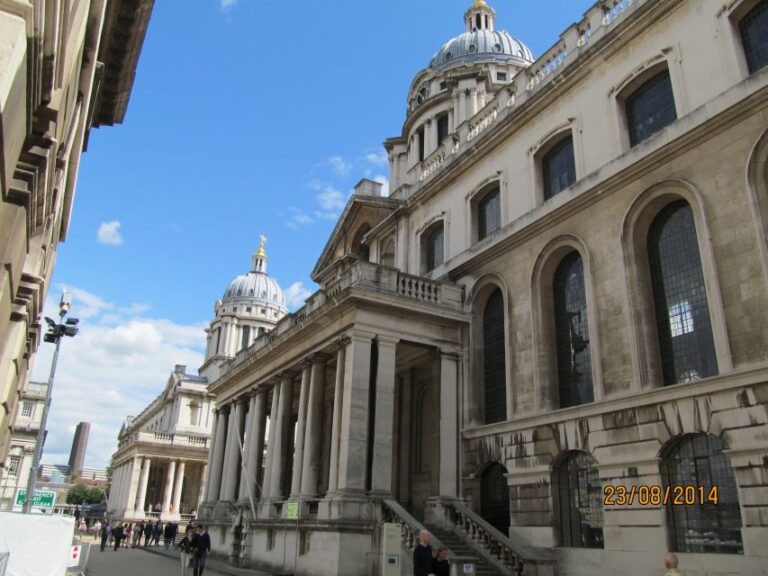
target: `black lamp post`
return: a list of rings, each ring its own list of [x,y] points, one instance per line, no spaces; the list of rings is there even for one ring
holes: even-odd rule
[[[23,509],[23,513],[31,513],[33,502],[35,485],[39,470],[46,433],[47,418],[51,403],[52,390],[61,342],[63,336],[75,337],[79,330],[77,326],[79,320],[75,318],[69,318],[64,323],[64,318],[71,307],[71,296],[65,290],[60,299],[59,324],[47,316],[45,320],[48,325],[48,330],[44,337],[44,342],[55,343],[55,350],[49,376],[45,402],[36,440],[32,465],[30,469]]]

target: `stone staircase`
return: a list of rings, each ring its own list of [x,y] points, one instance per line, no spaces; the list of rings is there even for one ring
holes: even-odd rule
[[[434,525],[425,525],[426,529],[439,540],[440,540],[445,547],[456,556],[465,557],[471,557],[475,558],[475,576],[504,576],[501,572],[484,558],[478,552],[471,548],[458,536],[452,532]]]

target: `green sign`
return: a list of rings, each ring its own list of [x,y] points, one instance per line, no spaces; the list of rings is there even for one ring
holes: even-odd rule
[[[289,501],[285,503],[283,510],[284,517],[285,519],[294,520],[298,519],[299,509],[299,502],[293,501]]]
[[[34,490],[33,503],[32,502],[33,507],[47,508],[51,508],[54,506],[56,499],[56,493],[52,491]],[[17,492],[16,505],[22,506],[26,499],[26,489],[21,489]]]

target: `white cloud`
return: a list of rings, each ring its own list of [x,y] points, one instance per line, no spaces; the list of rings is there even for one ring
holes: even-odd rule
[[[389,196],[390,191],[389,180],[386,176],[382,175],[378,175],[374,177],[375,181],[383,184],[381,193],[383,197]]]
[[[220,0],[220,4],[222,9],[228,9],[232,7],[237,4],[238,0]]]
[[[304,212],[294,207],[288,209],[289,213],[289,217],[285,224],[292,229],[296,229],[306,227],[310,225],[314,222],[313,218]]]
[[[318,196],[317,199],[321,207],[325,211],[334,211],[332,210],[340,211],[346,206],[346,200],[344,194],[337,189],[331,186],[327,186]]]
[[[118,246],[123,243],[123,238],[120,232],[121,223],[117,220],[110,221],[101,223],[98,230],[97,235],[98,242],[107,245]]]
[[[333,156],[328,159],[329,164],[330,163],[337,175],[342,176],[348,175],[352,167],[349,163],[348,163],[340,156]]]
[[[147,306],[140,304],[120,305],[103,300],[84,289],[69,287],[73,300],[72,315],[81,319],[79,335],[63,340],[54,387],[44,458],[45,463],[67,463],[75,425],[81,421],[91,422],[91,427],[86,462],[88,466],[106,466],[116,447],[118,430],[128,415],[136,415],[163,390],[169,375],[176,364],[185,364],[191,373],[202,363],[205,343],[204,323],[193,325],[179,324],[167,319],[144,317]],[[36,359],[33,379],[46,381],[54,346],[43,344]],[[58,295],[52,292],[45,306],[47,315],[56,314]]]
[[[376,153],[369,153],[366,157],[367,161],[377,166],[384,166],[388,164],[388,158],[387,154],[382,152],[378,154]]]
[[[285,292],[286,299],[289,309],[294,310],[302,306],[307,298],[312,294],[311,290],[304,286],[303,281],[297,281],[292,284]]]

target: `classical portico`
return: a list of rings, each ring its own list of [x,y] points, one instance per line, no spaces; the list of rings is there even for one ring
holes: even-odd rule
[[[263,565],[263,553],[276,533],[269,531],[292,518],[293,523],[323,526],[311,538],[338,538],[353,546],[355,538],[368,538],[385,500],[395,500],[417,517],[423,518],[430,498],[458,498],[458,420],[460,401],[458,383],[462,369],[459,341],[469,317],[461,310],[462,289],[448,283],[421,279],[350,257],[339,263],[338,277],[309,299],[305,307],[284,320],[229,363],[209,389],[216,397],[215,426],[202,520],[222,528],[210,530],[216,548],[236,546],[243,561],[258,554]],[[349,522],[361,528],[356,534],[346,533]],[[297,519],[291,514],[296,505]]]

